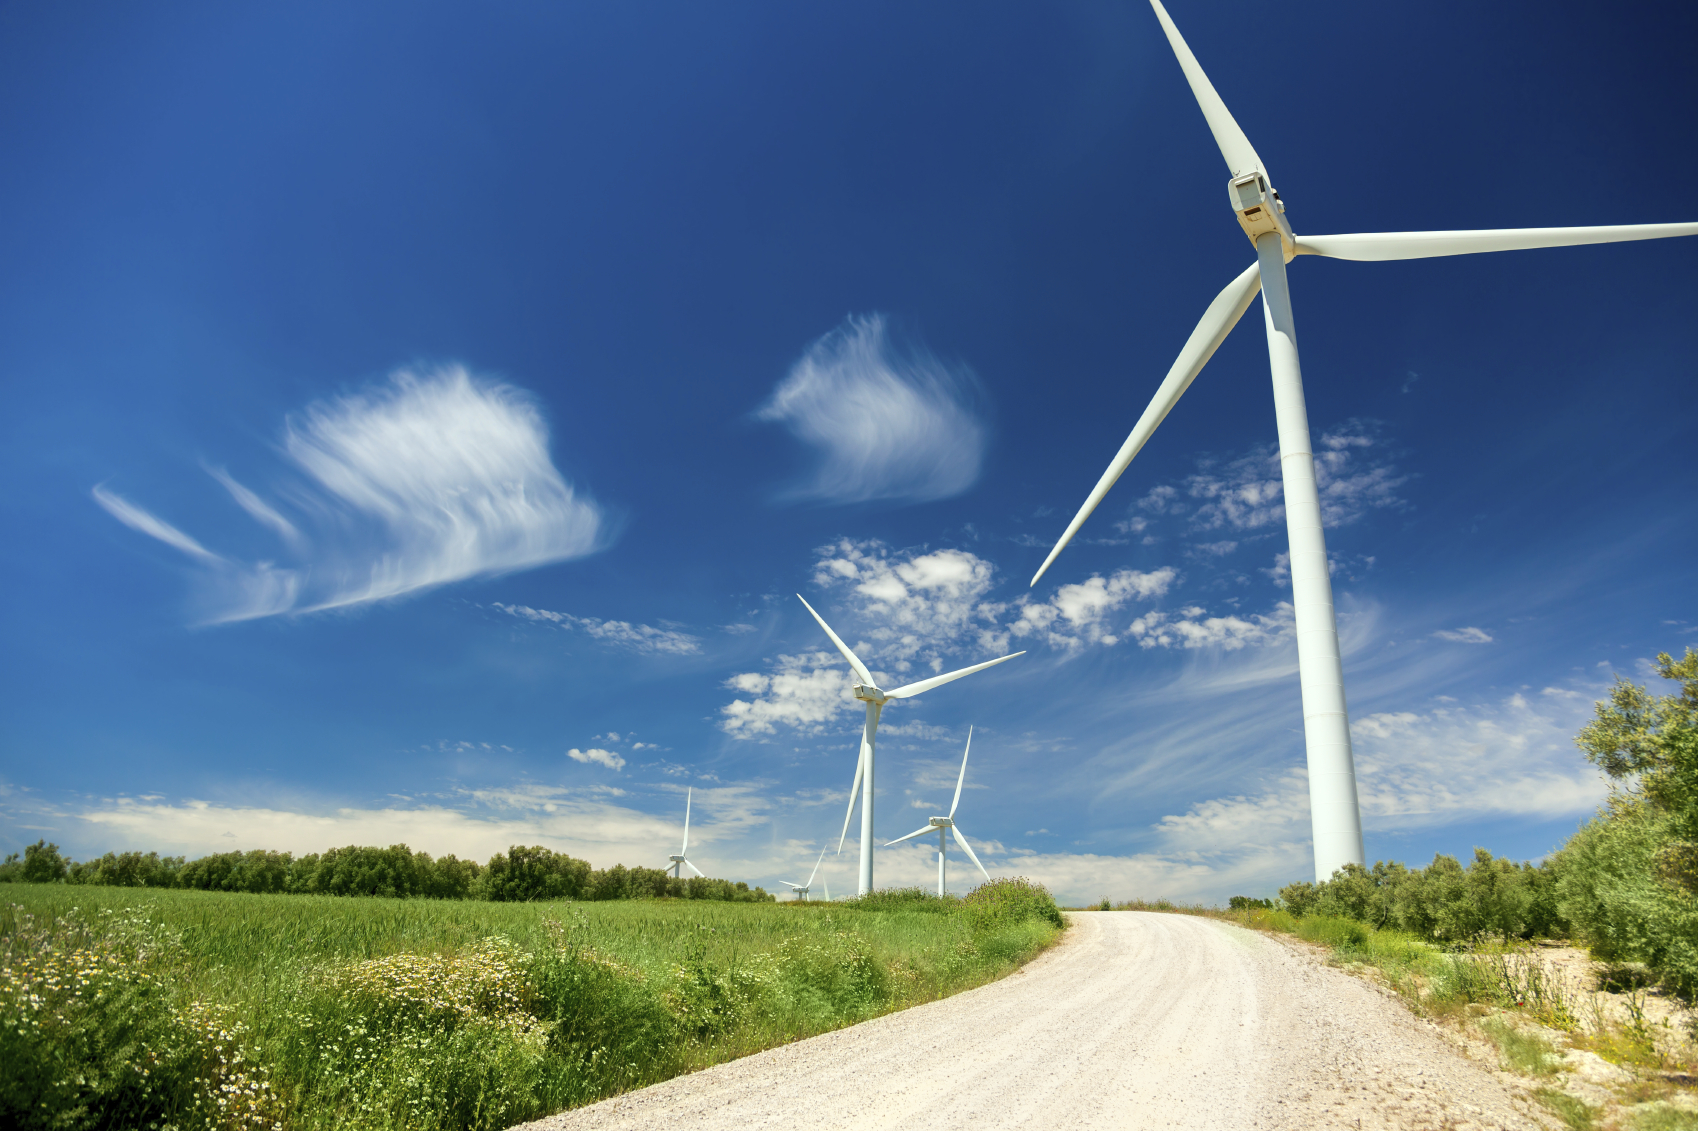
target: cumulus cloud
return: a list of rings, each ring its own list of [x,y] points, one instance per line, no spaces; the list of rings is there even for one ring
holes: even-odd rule
[[[1165,594],[1177,578],[1177,571],[1170,566],[1153,571],[1120,570],[1106,579],[1094,575],[1085,582],[1063,585],[1046,601],[1027,600],[1017,605],[1017,616],[1008,629],[1010,636],[1021,638],[1036,636],[1057,648],[1069,649],[1088,644],[1111,646],[1118,643],[1123,630],[1116,630],[1110,616],[1134,600],[1150,600]]]
[[[1294,631],[1294,609],[1289,603],[1279,602],[1270,616],[1262,614],[1211,616],[1201,606],[1187,606],[1174,611],[1153,610],[1135,619],[1127,630],[1142,648],[1217,648],[1231,652],[1248,646],[1268,644],[1292,636]]]
[[[494,602],[491,607],[510,616],[535,623],[550,624],[569,630],[576,629],[601,642],[641,653],[698,654],[701,650],[701,638],[677,630],[627,622],[584,617],[526,606]]]
[[[1452,642],[1476,644],[1492,643],[1494,639],[1490,634],[1477,627],[1468,626],[1455,629],[1448,629],[1435,631],[1432,636],[1436,638]]]
[[[314,403],[285,421],[280,446],[298,477],[282,493],[297,522],[221,469],[207,468],[242,510],[280,539],[289,562],[244,561],[209,550],[193,537],[100,486],[94,489],[96,501],[125,524],[176,548],[197,562],[205,620],[216,623],[334,608],[398,597],[467,578],[528,568],[589,554],[601,545],[605,523],[601,510],[567,483],[549,459],[547,429],[531,397],[512,386],[475,377],[456,365],[425,373],[398,371],[387,383],[366,392]]]
[[[840,504],[886,499],[917,503],[951,497],[966,491],[978,479],[989,432],[975,407],[979,384],[969,369],[948,366],[921,350],[900,351],[892,344],[883,315],[850,316],[841,326],[812,344],[756,414],[758,420],[781,423],[819,455],[812,477],[784,494],[786,500]]]
[[[566,751],[568,758],[583,764],[598,764],[616,771],[623,769],[626,763],[625,759],[619,754],[601,748],[592,748],[585,750],[571,748]]]
[[[742,738],[772,733],[781,725],[808,734],[820,734],[831,720],[841,712],[860,705],[853,699],[847,665],[835,651],[779,656],[769,673],[752,672],[735,674],[724,685],[741,694],[721,709],[721,728],[727,733]]]

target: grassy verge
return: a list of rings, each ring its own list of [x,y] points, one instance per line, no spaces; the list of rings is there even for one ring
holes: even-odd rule
[[[0,1123],[21,1128],[496,1128],[979,985],[1010,972],[1058,938],[1060,917],[1043,891],[1004,880],[960,901],[891,892],[850,904],[751,904],[668,901],[504,904],[17,885],[0,915]]]

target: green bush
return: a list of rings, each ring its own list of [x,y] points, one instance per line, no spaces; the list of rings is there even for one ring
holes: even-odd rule
[[[1369,929],[1361,923],[1348,919],[1312,915],[1299,921],[1297,934],[1303,939],[1339,948],[1360,947],[1366,944],[1369,938]]]
[[[1065,926],[1062,914],[1047,888],[1023,877],[1016,877],[990,881],[973,890],[962,901],[962,906],[976,930],[991,930],[1006,925],[1030,921],[1046,922],[1055,927]]]

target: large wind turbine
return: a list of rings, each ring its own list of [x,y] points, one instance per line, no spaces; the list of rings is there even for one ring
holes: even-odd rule
[[[970,727],[955,795],[947,817],[931,817],[926,826],[886,844],[886,847],[917,837],[936,829],[939,837],[938,862],[938,896],[946,895],[946,848],[945,835],[950,833],[984,876],[987,882],[991,879],[954,820],[960,799],[970,747],[972,731]]]
[[[952,672],[932,677],[888,691],[879,688],[865,665],[806,601],[797,593],[800,600],[846,659],[859,682],[853,689],[854,697],[865,703],[865,720],[860,753],[839,848],[841,852],[858,792],[864,787],[859,869],[859,895],[873,891],[873,867],[874,751],[877,726],[883,706],[891,700],[911,697],[1023,654],[1019,652]]]
[[[687,800],[683,836],[680,852],[670,856],[674,878],[681,878],[681,869],[687,867],[699,877],[705,878],[704,874],[692,863],[686,858],[687,848],[690,807],[693,791],[693,787],[687,790]]]
[[[1230,171],[1229,199],[1239,223],[1255,247],[1258,261],[1235,278],[1211,303],[1127,439],[1033,579],[1033,586],[1080,528],[1261,291],[1279,437],[1309,779],[1316,878],[1322,881],[1344,864],[1363,862],[1360,819],[1337,631],[1285,265],[1299,254],[1361,261],[1381,261],[1657,238],[1698,234],[1698,223],[1295,236],[1266,168],[1200,66],[1159,0],[1150,1]]]

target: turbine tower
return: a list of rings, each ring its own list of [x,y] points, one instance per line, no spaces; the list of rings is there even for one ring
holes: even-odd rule
[[[699,877],[705,878],[704,874],[692,863],[686,858],[691,797],[693,793],[693,787],[687,790],[687,801],[682,845],[679,853],[670,856],[674,878],[681,878],[681,869],[687,867]]]
[[[1214,298],[1124,444],[1032,580],[1034,585],[1100,502],[1261,291],[1271,370],[1288,532],[1310,794],[1316,879],[1324,880],[1345,863],[1363,863],[1361,827],[1339,645],[1286,268],[1295,255],[1314,255],[1356,261],[1380,261],[1659,238],[1698,234],[1698,223],[1296,236],[1266,168],[1207,77],[1159,0],[1150,1],[1229,169],[1229,200],[1239,224],[1255,247],[1257,260]]]
[[[798,900],[806,901],[810,892],[812,883],[817,874],[825,853],[829,848],[828,844],[822,850],[816,861],[815,867],[808,880],[805,884],[797,884],[787,881],[779,881],[793,889],[795,896]]]
[[[864,785],[859,870],[859,894],[864,895],[873,890],[873,811],[874,751],[877,726],[883,706],[892,700],[915,696],[957,679],[1022,655],[1024,651],[919,681],[888,691],[878,688],[869,670],[810,605],[797,593],[800,600],[846,659],[859,682],[853,689],[854,696],[865,703],[865,720],[860,752],[838,852],[842,851],[857,794]]]
[[[957,787],[948,817],[931,817],[926,826],[886,844],[886,847],[920,836],[936,828],[939,837],[938,862],[938,896],[946,895],[946,832],[953,836],[987,881],[991,879],[964,836],[953,820],[959,804],[970,747],[972,731],[970,727]]]

